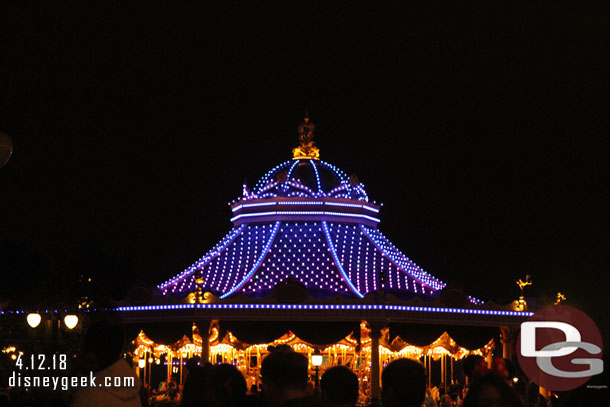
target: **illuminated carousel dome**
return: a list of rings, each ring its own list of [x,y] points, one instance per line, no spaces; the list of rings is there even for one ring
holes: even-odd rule
[[[158,286],[164,295],[183,297],[196,290],[210,292],[222,299],[242,295],[258,298],[269,296],[275,288],[289,282],[304,287],[308,295],[317,298],[326,298],[336,295],[351,298],[361,298],[372,292],[387,292],[403,298],[417,296],[429,298],[447,285],[424,271],[406,256],[385,237],[378,228],[380,220],[380,205],[370,201],[364,187],[355,176],[351,176],[333,165],[319,159],[319,151],[313,144],[313,123],[306,117],[299,127],[299,146],[293,149],[293,159],[277,165],[264,175],[251,190],[244,184],[242,197],[231,203],[233,229],[210,251],[180,274]]]

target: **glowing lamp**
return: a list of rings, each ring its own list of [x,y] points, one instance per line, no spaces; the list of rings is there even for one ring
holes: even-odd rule
[[[27,315],[26,319],[28,324],[31,328],[35,328],[40,324],[41,320],[42,319],[40,314],[36,313],[31,313]]]
[[[146,361],[145,359],[141,358],[138,360],[138,364],[139,368],[143,369],[145,367]]]
[[[75,328],[78,323],[79,318],[75,315],[66,315],[64,318],[64,323],[68,329],[72,329]]]
[[[320,351],[316,351],[311,357],[311,362],[314,367],[318,367],[322,365],[323,361],[323,355],[318,352]]]
[[[155,363],[158,365],[161,363],[160,359],[156,359]]]
[[[153,358],[151,357],[148,358],[148,363],[152,363],[153,362]]]

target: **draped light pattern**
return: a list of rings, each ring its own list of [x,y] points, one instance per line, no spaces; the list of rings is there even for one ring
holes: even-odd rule
[[[371,338],[363,331],[361,343],[353,333],[335,343],[321,347],[310,343],[300,338],[290,331],[270,343],[248,344],[241,341],[228,331],[223,339],[219,337],[218,328],[213,327],[209,338],[210,346],[210,360],[214,362],[233,363],[244,369],[252,368],[249,358],[256,357],[256,364],[260,365],[261,360],[268,352],[268,345],[290,345],[295,351],[309,355],[318,350],[323,354],[325,367],[341,364],[350,364],[355,370],[370,363]],[[481,348],[472,350],[462,347],[453,340],[448,333],[444,332],[441,336],[431,343],[424,346],[417,346],[408,343],[398,336],[390,343],[387,338],[382,338],[380,345],[380,361],[385,363],[397,358],[405,357],[413,359],[418,359],[425,355],[437,360],[443,355],[451,356],[454,360],[458,360],[470,355],[487,356],[494,348],[493,338]],[[133,355],[137,358],[149,355],[159,360],[163,354],[167,360],[201,356],[201,336],[194,334],[192,340],[186,336],[172,344],[161,344],[153,342],[142,330],[137,338],[131,343],[134,347]]]
[[[279,283],[289,280],[299,282],[306,287],[308,294],[317,298],[327,298],[336,294],[350,298],[362,298],[367,294],[381,289],[393,293],[428,297],[445,287],[445,283],[426,272],[400,251],[377,228],[381,205],[370,201],[362,183],[354,175],[350,176],[330,163],[321,160],[297,159],[279,164],[264,175],[251,190],[245,184],[242,189],[244,195],[230,204],[234,215],[231,219],[235,226],[217,245],[191,266],[171,279],[158,286],[164,295],[183,297],[197,289],[197,280],[203,281],[201,289],[222,298],[243,294],[256,298],[266,297]],[[469,297],[471,302],[478,304],[479,300]]]
[[[192,292],[196,286],[196,271],[200,272],[204,282],[204,289],[222,297],[238,292],[254,296],[262,296],[269,293],[276,284],[290,277],[309,287],[312,294],[338,294],[361,297],[382,287],[387,290],[426,295],[443,288],[445,284],[427,273],[401,253],[377,230],[360,225],[334,222],[283,222],[279,224],[250,224],[238,229],[240,233],[220,250],[216,249],[178,277],[158,287],[166,294],[182,294]],[[323,229],[326,224],[328,233]]]
[[[312,373],[315,367],[311,364],[312,356],[315,352],[320,352],[323,358],[321,368],[327,369],[333,366],[346,366],[355,372],[363,384],[369,379],[372,360],[370,330],[365,323],[361,323],[359,337],[352,333],[335,343],[321,346],[307,342],[290,331],[270,343],[249,344],[241,341],[230,332],[220,338],[218,324],[211,327],[209,338],[209,360],[213,363],[229,363],[234,365],[243,373],[248,386],[258,385],[262,360],[269,352],[269,345],[287,345],[297,352],[305,355],[309,362],[309,368]],[[407,343],[400,336],[389,342],[389,329],[383,329],[379,344],[379,364],[384,365],[398,358],[409,358],[427,363],[431,360],[458,360],[470,355],[488,356],[493,352],[494,344],[493,338],[484,346],[478,349],[470,350],[460,346],[445,332],[436,340],[425,346],[417,346]],[[182,375],[182,368],[190,357],[201,357],[202,347],[202,339],[194,325],[192,339],[186,336],[172,344],[155,343],[142,331],[132,343],[133,349],[132,355],[134,366],[138,366],[138,362],[161,364],[165,365],[168,378],[174,375]],[[14,347],[3,351],[14,351]]]

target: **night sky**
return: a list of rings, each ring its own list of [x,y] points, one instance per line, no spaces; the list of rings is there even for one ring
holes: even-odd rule
[[[607,4],[493,1],[376,7],[374,2],[294,6],[258,2],[229,6],[224,2],[206,2],[193,6],[104,1],[85,5],[0,3],[0,128],[14,140],[14,156],[0,171],[0,269],[6,294],[51,270],[74,264],[93,270],[119,292],[138,278],[156,285],[193,263],[230,230],[228,202],[240,196],[244,177],[251,187],[268,169],[290,158],[297,141],[297,126],[307,109],[314,122],[322,159],[360,177],[372,199],[383,203],[381,230],[418,265],[446,282],[456,281],[475,297],[507,302],[520,294],[514,281],[532,273],[534,284],[526,293],[553,297],[558,290],[567,294],[569,306],[609,311],[609,254],[608,177],[610,22]]]

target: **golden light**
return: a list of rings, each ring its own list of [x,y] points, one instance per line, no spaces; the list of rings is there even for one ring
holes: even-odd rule
[[[79,320],[77,316],[75,315],[69,314],[71,315],[66,315],[64,318],[64,323],[68,329],[72,329],[75,328],[78,323]]]
[[[334,344],[321,348],[317,348],[305,342],[293,333],[289,331],[271,343],[244,344],[229,331],[223,340],[218,342],[219,338],[218,328],[212,327],[209,340],[215,339],[216,346],[210,343],[209,360],[232,363],[248,377],[249,382],[256,383],[256,375],[249,377],[260,368],[260,362],[268,352],[268,345],[287,344],[294,350],[308,357],[312,370],[317,370],[325,366],[330,366],[350,364],[359,366],[358,373],[363,381],[368,381],[371,368],[371,338],[364,335],[361,341],[361,348],[357,351],[358,341],[354,339],[353,334]],[[493,339],[481,349],[471,350],[463,348],[445,332],[437,340],[426,346],[419,347],[401,340],[391,344],[379,345],[380,361],[384,364],[401,357],[405,357],[420,361],[423,355],[436,361],[445,356],[454,360],[458,360],[470,355],[486,356],[494,347]],[[178,373],[180,368],[174,359],[178,358],[182,365],[187,357],[201,355],[202,338],[195,330],[192,341],[187,336],[171,345],[158,344],[149,339],[142,330],[133,343],[136,347],[133,352],[135,365],[146,367],[146,362],[150,363],[163,364],[162,355],[166,355],[168,374]],[[253,357],[258,366],[251,366]]]
[[[17,355],[16,354],[12,354],[11,357],[12,360],[16,360],[17,359]]]
[[[311,357],[311,362],[314,367],[318,367],[322,365],[323,361],[323,355],[318,352],[320,351],[316,351]]]
[[[567,299],[565,295],[560,292],[558,292],[556,296],[556,301],[555,299],[554,305],[559,305],[561,302],[566,300]]]
[[[36,313],[31,313],[27,315],[26,319],[28,324],[31,328],[35,328],[40,324],[42,319],[40,314]]]
[[[142,369],[145,367],[146,361],[146,360],[142,358],[138,360],[138,367]]]

